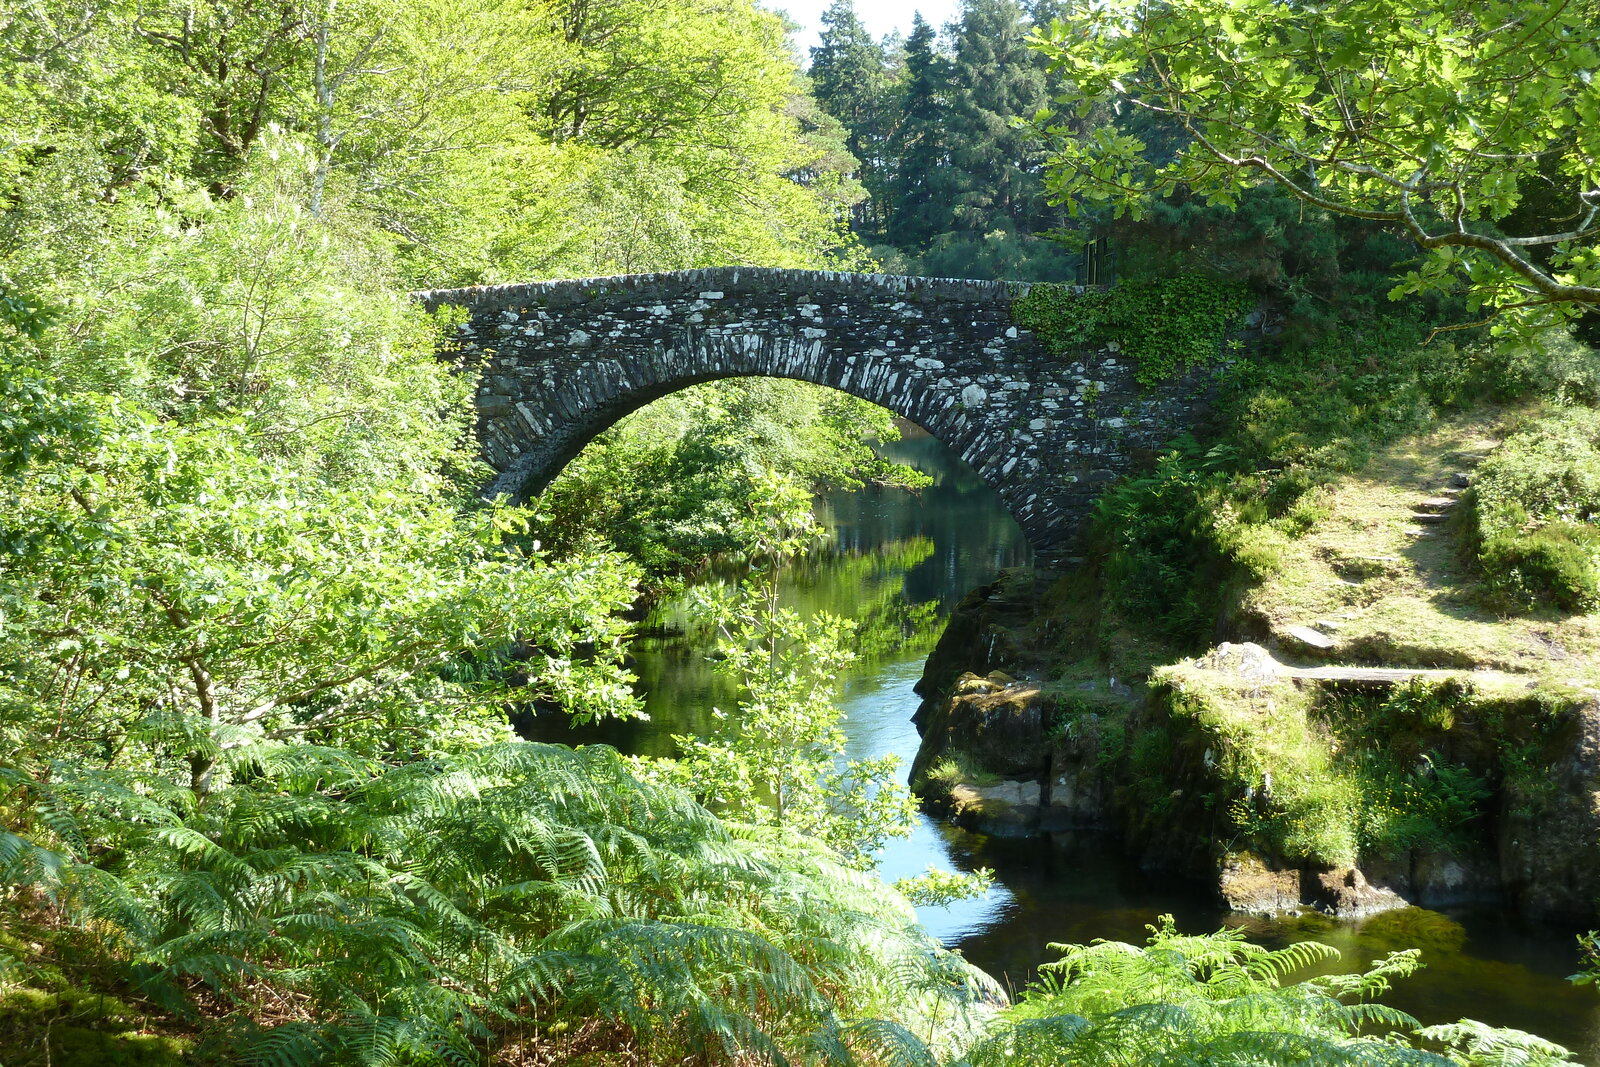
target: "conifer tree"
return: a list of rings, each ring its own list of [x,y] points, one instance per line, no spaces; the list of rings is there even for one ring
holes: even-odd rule
[[[891,105],[891,83],[886,56],[857,17],[852,0],[835,0],[822,17],[823,29],[817,46],[812,48],[810,72],[815,96],[822,108],[845,126],[847,147],[860,165],[860,179],[871,197],[854,209],[854,227],[858,232],[877,233],[884,229],[883,209],[893,170],[886,147],[894,111]]]
[[[918,13],[906,43],[904,89],[900,101],[900,120],[890,141],[890,155],[897,161],[886,237],[899,249],[923,248],[935,235],[953,228],[948,185],[951,146],[946,133],[950,110],[949,61],[937,50],[935,31]]]
[[[1048,100],[1044,74],[1027,44],[1030,22],[1018,0],[965,0],[955,46],[951,75],[955,93],[949,126],[953,164],[961,181],[955,204],[956,228],[977,235],[999,228],[1029,232],[1044,228],[1046,213],[1040,167],[1040,150],[1035,134],[1017,126],[1016,120],[1032,117]]]

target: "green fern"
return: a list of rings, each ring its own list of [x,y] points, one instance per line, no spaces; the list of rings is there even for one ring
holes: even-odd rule
[[[243,1063],[477,1063],[510,1036],[577,1017],[610,1020],[648,1057],[771,1062],[929,1063],[929,1035],[976,1031],[993,986],[923,934],[903,900],[818,845],[769,829],[729,828],[676,789],[639,781],[610,749],[506,743],[462,755],[386,768],[335,749],[267,744],[231,756],[235,781],[197,806],[133,803],[143,792],[139,774],[81,770],[38,792],[33,837],[9,831],[0,841],[0,870],[9,882],[47,890],[80,923],[114,927],[149,996],[176,1005],[200,988],[248,1010],[292,997],[304,1017],[232,1039]]]
[[[1356,1067],[1511,1067],[1514,1063],[1540,1067],[1571,1061],[1567,1051],[1529,1035],[1470,1023],[1423,1029],[1414,1018],[1370,999],[1387,991],[1390,979],[1409,974],[1419,966],[1417,951],[1394,953],[1363,973],[1291,979],[1339,956],[1330,946],[1307,942],[1274,951],[1247,941],[1234,929],[1203,936],[1180,935],[1170,917],[1163,917],[1144,948],[1116,942],[1051,946],[1064,954],[1046,967],[1020,1003],[964,1061],[976,1067],[1028,1064],[1032,1067],[1096,1067],[1125,1064]]]

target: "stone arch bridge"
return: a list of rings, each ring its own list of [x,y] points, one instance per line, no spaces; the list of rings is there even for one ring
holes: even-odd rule
[[[733,376],[789,377],[843,390],[916,422],[960,455],[996,491],[1045,563],[1067,554],[1098,491],[1196,420],[1207,378],[1200,371],[1147,390],[1134,381],[1134,366],[1111,345],[1066,356],[1051,355],[1033,334],[1013,324],[1012,305],[1028,290],[1026,284],[740,267],[423,292],[415,295],[429,310],[456,304],[468,312],[448,357],[478,371],[478,434],[483,453],[498,474],[488,490],[523,500],[537,494],[595,435],[644,404],[691,384]]]

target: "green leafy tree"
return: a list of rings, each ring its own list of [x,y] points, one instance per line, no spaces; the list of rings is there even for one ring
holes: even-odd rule
[[[1395,286],[1391,295],[1457,291],[1501,328],[1543,326],[1600,305],[1600,97],[1592,83],[1600,58],[1600,12],[1587,0],[1532,7],[1510,0],[1488,3],[1371,0],[1333,5],[1274,4],[1263,0],[1183,0],[1163,4],[1118,0],[1073,8],[1041,44],[1066,86],[1059,104],[1064,115],[1112,104],[1145,116],[1172,148],[1153,152],[1151,139],[1111,125],[1075,137],[1052,119],[1051,192],[1073,210],[1102,202],[1139,216],[1160,196],[1184,189],[1223,205],[1235,205],[1250,186],[1270,181],[1313,208],[1394,226],[1424,252],[1421,263]]]
[[[167,187],[173,204],[147,200],[106,215],[87,252],[94,260],[87,271],[49,274],[46,256],[19,249],[13,268],[46,267],[40,295],[58,309],[58,328],[28,347],[30,359],[60,381],[93,391],[119,394],[190,426],[217,415],[241,420],[253,439],[250,448],[345,484],[403,474],[420,485],[435,483],[445,470],[465,474],[461,440],[469,413],[465,395],[471,384],[453,376],[434,358],[437,330],[393,287],[395,279],[381,241],[369,232],[351,234],[342,220],[317,219],[304,207],[305,146],[288,140],[277,164],[263,157],[259,174],[235,173],[235,186],[247,194],[221,201],[183,182]]]
[[[628,572],[594,557],[553,565],[518,551],[507,541],[526,521],[515,511],[494,508],[461,515],[444,494],[420,492],[399,480],[342,490],[254,453],[252,435],[232,421],[188,430],[158,423],[134,406],[92,396],[63,397],[47,382],[12,364],[0,378],[0,539],[7,548],[0,576],[0,724],[21,769],[48,778],[53,759],[92,751],[113,767],[126,759],[179,773],[197,796],[212,793],[230,752],[266,742],[309,738],[403,759],[505,736],[504,701],[552,699],[582,717],[632,712],[613,615],[633,599]],[[518,673],[495,661],[520,642],[528,653]]]
[[[717,629],[717,667],[738,681],[738,706],[715,712],[721,727],[709,737],[675,737],[684,754],[666,773],[684,783],[715,808],[741,820],[784,827],[823,841],[849,860],[866,865],[886,837],[909,834],[915,807],[906,789],[895,781],[895,757],[845,761],[840,709],[835,702],[840,673],[855,657],[845,646],[854,630],[847,622],[822,612],[805,618],[780,602],[780,572],[783,564],[800,556],[822,534],[811,515],[809,495],[795,481],[769,475],[760,480],[739,534],[755,570],[731,595],[704,592],[701,603]]]
[[[770,475],[760,478],[739,534],[753,571],[735,590],[701,587],[692,594],[717,633],[714,666],[738,685],[736,706],[712,712],[718,726],[705,736],[675,735],[682,757],[652,766],[650,773],[678,782],[725,816],[802,835],[821,842],[850,866],[868,870],[887,837],[908,836],[914,825],[915,803],[899,779],[897,756],[847,760],[837,696],[840,674],[857,656],[845,646],[856,641],[856,625],[823,612],[804,617],[782,603],[780,576],[814,547],[822,531],[815,525],[807,492],[791,479]],[[926,873],[896,881],[895,888],[920,905],[936,905],[983,894],[993,882],[992,871],[954,872],[931,868]]]
[[[310,214],[348,220],[384,233],[394,248],[396,270],[405,284],[433,287],[498,280],[514,266],[519,249],[515,236],[527,218],[525,201],[553,169],[550,145],[528,119],[537,99],[535,90],[555,61],[558,46],[544,32],[537,10],[501,0],[318,0],[308,13],[309,44],[280,123],[299,141],[309,175],[299,196]]]
[[[1569,980],[1578,985],[1593,985],[1600,981],[1600,931],[1591,931],[1578,935],[1577,939],[1582,969],[1576,974],[1570,976]]]
[[[535,123],[555,147],[546,178],[525,201],[533,245],[521,251],[539,273],[591,274],[653,271],[732,263],[812,267],[857,261],[839,210],[837,175],[797,183],[790,175],[824,167],[829,147],[804,136],[790,109],[803,90],[780,17],[745,0],[663,6],[641,0],[572,0],[545,8],[556,48],[536,91]]]
[[[231,193],[233,179],[271,123],[281,115],[311,48],[313,5],[296,0],[249,0],[236,4],[205,0],[199,3],[171,3],[142,6],[127,28],[167,61],[175,88],[197,106],[202,120],[200,175],[209,179],[213,193]]]
[[[890,412],[844,393],[789,380],[749,378],[692,387],[651,404],[604,433],[562,472],[540,499],[540,537],[559,551],[577,551],[586,545],[608,543],[642,563],[651,581],[664,583],[703,564],[712,555],[745,551],[750,496],[759,495],[761,480],[771,475],[791,478],[813,490],[860,487],[865,481],[914,487],[927,483],[925,476],[907,466],[878,459],[866,442],[899,438]]]

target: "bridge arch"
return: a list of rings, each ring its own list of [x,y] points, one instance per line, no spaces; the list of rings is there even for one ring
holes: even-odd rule
[[[1111,346],[1057,357],[1012,320],[1012,305],[1028,289],[1024,284],[738,267],[416,293],[426,307],[462,306],[468,313],[448,356],[477,371],[478,437],[484,456],[497,473],[488,490],[523,500],[537,494],[596,434],[649,402],[698,382],[741,376],[792,378],[846,391],[917,423],[963,458],[998,494],[1043,560],[1067,553],[1097,491],[1194,420],[1201,390],[1194,376],[1149,390],[1136,385],[1133,366]]]

